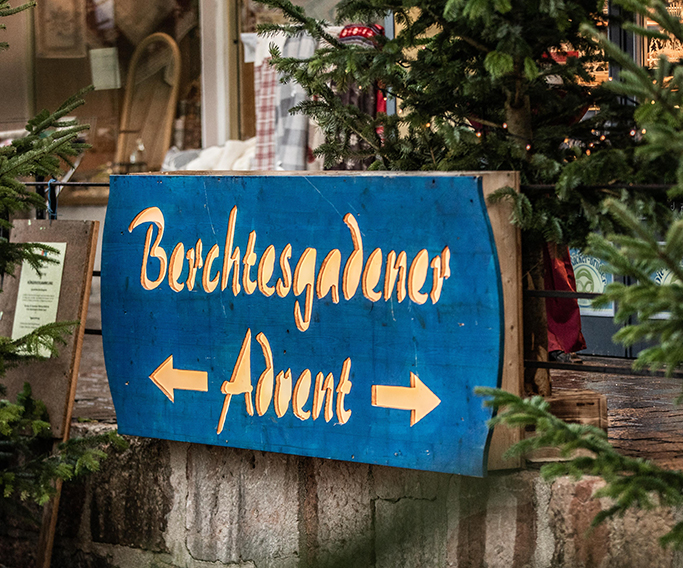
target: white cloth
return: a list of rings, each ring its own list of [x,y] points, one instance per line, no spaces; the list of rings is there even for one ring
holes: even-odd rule
[[[244,63],[250,63],[255,62],[256,51],[258,39],[256,33],[241,33],[240,36],[243,45]]]
[[[243,171],[250,170],[252,165],[255,149],[255,137],[245,141],[233,140],[229,140],[222,146],[215,146],[205,149],[200,152],[199,156],[181,168],[179,170],[188,171],[225,171],[229,170],[238,171]]]

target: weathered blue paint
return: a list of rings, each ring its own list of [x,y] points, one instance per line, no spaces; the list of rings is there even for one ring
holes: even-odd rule
[[[482,193],[480,178],[433,175],[295,175],[291,176],[165,175],[112,176],[104,239],[102,265],[102,318],[106,364],[120,432],[126,434],[480,476],[484,475],[490,411],[473,392],[474,386],[499,386],[503,336],[502,294],[495,247]],[[431,260],[449,246],[451,277],[444,281],[439,302],[416,303],[408,297],[398,303],[395,289],[390,299],[372,302],[364,296],[361,284],[351,300],[314,297],[310,326],[302,333],[294,323],[294,303],[305,296],[266,296],[260,292],[234,294],[230,283],[209,293],[202,287],[202,269],[198,270],[195,289],[173,292],[167,278],[150,291],[140,284],[148,222],[128,231],[133,218],[147,208],[158,207],[166,223],[160,244],[169,259],[176,243],[183,242],[186,253],[201,238],[203,259],[214,244],[220,249],[209,276],[220,275],[230,211],[237,206],[234,246],[244,255],[250,232],[256,231],[255,253],[258,261],[249,274],[255,282],[258,263],[269,244],[275,246],[275,269],[270,285],[283,276],[279,266],[280,252],[291,243],[291,272],[307,246],[317,249],[316,276],[328,251],[340,250],[342,271],[353,249],[351,233],[342,218],[350,212],[361,227],[364,263],[379,246],[384,264],[388,251],[407,251],[408,267],[419,251],[426,248]],[[263,416],[248,414],[244,395],[232,397],[222,433],[216,433],[225,397],[220,387],[230,379],[247,330],[251,330],[251,379],[254,389],[266,363],[256,335],[263,332],[272,348],[275,372],[291,369],[294,384],[303,371],[332,373],[337,388],[344,359],[351,358],[350,378],[352,386],[343,404],[352,414],[344,425],[337,417],[299,420],[290,408],[279,418],[271,405]],[[372,385],[409,386],[412,371],[442,402],[411,428],[409,411],[371,405]],[[173,403],[149,377],[172,354],[174,368],[208,373],[208,391],[176,390]],[[158,258],[148,258],[147,276],[154,281],[161,270]],[[431,290],[432,269],[421,291]],[[187,260],[178,281],[185,282],[188,272]],[[313,394],[301,408],[311,411]],[[152,244],[159,231],[152,228]]]

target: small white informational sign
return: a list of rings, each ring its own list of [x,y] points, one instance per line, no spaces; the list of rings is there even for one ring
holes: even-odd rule
[[[105,48],[91,49],[89,52],[91,71],[91,80],[95,90],[117,89],[121,87],[121,81],[117,48],[113,47]]]
[[[59,243],[39,243],[57,250],[56,254],[43,249],[43,255],[58,261],[54,263],[47,263],[42,266],[39,273],[25,261],[22,266],[11,338],[14,340],[22,337],[41,326],[56,322],[67,242]],[[39,355],[47,357],[51,354],[45,348]]]
[[[676,283],[677,279],[673,271],[669,269],[663,268],[654,273],[652,280],[658,285],[662,286],[666,286]],[[651,319],[668,319],[671,317],[671,313],[669,311],[665,311],[657,314],[651,317]],[[665,243],[660,243],[661,246]]]
[[[613,275],[604,271],[605,262],[595,257],[582,254],[580,250],[576,249],[570,249],[571,261],[575,276],[577,292],[598,293],[603,293],[607,285],[613,281]],[[591,299],[579,299],[578,302],[581,316],[613,317],[615,313],[615,307],[613,302],[602,308],[593,307]]]

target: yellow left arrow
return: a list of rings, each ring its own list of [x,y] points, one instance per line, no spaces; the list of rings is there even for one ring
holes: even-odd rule
[[[208,392],[208,373],[198,371],[173,369],[173,357],[171,354],[149,377],[162,392],[174,403],[174,389],[189,390],[204,392]]]

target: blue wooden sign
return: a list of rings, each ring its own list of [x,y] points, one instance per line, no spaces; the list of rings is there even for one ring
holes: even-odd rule
[[[473,393],[474,386],[499,386],[503,337],[502,293],[496,252],[479,178],[438,175],[361,175],[113,175],[104,234],[102,265],[102,319],[106,364],[120,432],[126,434],[480,476],[484,474],[490,412]]]

